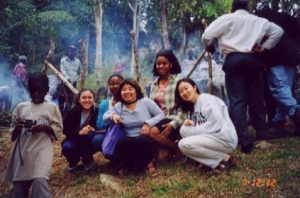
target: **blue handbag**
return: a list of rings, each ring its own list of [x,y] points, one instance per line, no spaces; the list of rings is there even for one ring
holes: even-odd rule
[[[113,155],[115,147],[118,141],[123,137],[124,137],[125,133],[124,129],[122,124],[115,124],[113,121],[107,131],[102,144],[102,152],[105,157],[108,158]],[[122,106],[120,115],[121,117],[122,110]],[[117,113],[116,109],[115,110]],[[119,115],[118,112],[117,114]]]

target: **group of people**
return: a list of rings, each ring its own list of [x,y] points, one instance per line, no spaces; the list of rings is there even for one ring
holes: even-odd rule
[[[94,169],[93,153],[102,151],[102,143],[105,138],[105,134],[112,123],[122,126],[126,134],[117,141],[113,154],[109,158],[111,166],[115,168],[119,175],[123,175],[129,172],[145,172],[151,174],[155,172],[157,161],[170,160],[177,164],[184,164],[188,157],[197,162],[199,168],[205,166],[222,171],[228,170],[233,164],[233,153],[239,142],[243,153],[251,153],[254,137],[248,132],[247,111],[247,105],[252,122],[256,130],[256,139],[267,139],[268,133],[268,127],[266,121],[266,111],[263,95],[263,70],[261,66],[261,60],[267,60],[267,54],[272,52],[272,48],[276,47],[284,33],[283,29],[274,23],[249,13],[246,0],[234,0],[232,6],[232,13],[224,15],[214,21],[205,31],[202,36],[202,42],[208,51],[213,52],[212,39],[218,38],[220,51],[227,56],[223,66],[226,77],[226,87],[229,99],[229,110],[221,99],[212,95],[200,92],[197,85],[192,79],[180,77],[181,67],[172,50],[162,49],[156,55],[152,71],[155,78],[151,85],[149,97],[144,97],[142,89],[137,81],[129,78],[125,79],[119,74],[115,73],[110,76],[107,82],[111,96],[100,103],[99,108],[95,106],[95,95],[93,91],[85,88],[80,90],[76,98],[75,106],[69,110],[63,120],[58,107],[44,98],[49,89],[48,77],[42,73],[35,73],[28,78],[28,87],[31,100],[20,104],[14,109],[11,129],[12,135],[12,141],[17,141],[14,145],[6,172],[4,181],[14,181],[14,197],[21,197],[28,194],[29,187],[33,184],[32,197],[50,197],[48,183],[53,157],[52,141],[57,139],[62,131],[66,137],[62,144],[62,154],[66,157],[68,164],[67,171],[72,172],[77,171],[77,165],[81,159],[86,172]],[[292,117],[296,126],[295,133],[299,135],[300,111],[299,107],[296,103],[289,108],[278,105],[278,109],[284,114]],[[269,86],[280,86],[272,80],[270,75]],[[284,84],[285,90],[290,85]],[[284,69],[283,75],[288,76]],[[274,92],[279,92],[276,87]],[[279,103],[280,99],[275,97]]]
[[[77,164],[82,161],[85,171],[90,171],[94,169],[94,163],[93,154],[101,150],[101,146],[107,130],[111,123],[122,124],[125,131],[125,136],[118,140],[113,155],[109,158],[112,167],[116,169],[120,176],[129,172],[145,172],[151,174],[156,171],[156,161],[161,160],[171,160],[178,164],[186,163],[187,156],[197,161],[200,167],[207,166],[213,169],[226,170],[231,166],[233,157],[230,155],[237,146],[237,137],[235,129],[223,101],[216,97],[208,94],[200,94],[195,82],[188,78],[182,78],[177,75],[181,72],[181,68],[176,57],[171,50],[163,50],[158,51],[153,68],[153,73],[156,78],[151,87],[150,98],[144,97],[142,89],[137,81],[133,79],[124,79],[120,74],[112,74],[107,81],[112,96],[101,102],[99,109],[94,104],[95,95],[93,91],[85,88],[80,90],[76,98],[75,106],[69,110],[63,120],[58,107],[53,103],[44,99],[49,89],[49,81],[46,75],[42,73],[35,73],[29,76],[28,84],[31,100],[19,104],[14,111],[11,129],[12,135],[12,141],[16,141],[12,151],[9,163],[4,180],[14,182],[14,196],[19,197],[27,194],[31,185],[33,186],[32,197],[49,197],[48,183],[53,157],[53,141],[58,139],[62,131],[66,137],[62,144],[62,154],[66,157],[68,164],[67,170],[72,173],[78,169]]]
[[[265,64],[269,88],[277,104],[276,116],[271,120],[276,123],[280,121],[284,121],[287,114],[294,121],[295,129],[295,135],[300,135],[300,108],[296,101],[293,97],[291,84],[296,67],[299,63],[299,25],[297,19],[291,17],[286,14],[274,12],[269,9],[269,4],[265,2],[258,4],[255,12],[258,16],[248,12],[248,2],[245,0],[234,0],[232,6],[232,13],[221,16],[209,25],[202,36],[202,41],[208,51],[214,51],[214,47],[212,44],[213,39],[217,37],[220,52],[227,55],[223,67],[225,78],[226,88],[229,99],[229,113],[237,131],[242,151],[247,153],[250,152],[253,146],[253,137],[248,131],[248,123],[246,114],[248,108],[252,124],[256,131],[256,139],[269,139],[269,130],[266,121],[266,110],[264,96],[263,76],[264,70],[263,64]]]

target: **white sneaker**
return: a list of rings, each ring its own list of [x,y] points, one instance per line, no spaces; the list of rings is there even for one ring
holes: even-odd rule
[[[68,172],[75,172],[77,170],[77,166],[75,165],[71,165],[69,164],[67,168]]]

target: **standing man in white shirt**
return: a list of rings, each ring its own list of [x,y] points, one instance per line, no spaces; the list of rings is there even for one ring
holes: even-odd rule
[[[248,124],[246,116],[247,106],[249,107],[249,112],[251,117],[251,121],[257,133],[256,139],[264,139],[269,131],[266,122],[266,109],[264,103],[262,69],[260,66],[260,53],[272,48],[279,42],[283,34],[283,30],[275,24],[251,14],[248,11],[248,0],[234,0],[232,4],[232,13],[223,15],[210,24],[202,36],[202,41],[208,51],[212,50],[212,40],[217,37],[219,46],[220,52],[226,55],[226,59],[222,69],[225,71],[225,81],[230,103],[229,113],[237,132],[241,146],[242,152],[246,153],[250,153],[253,146],[253,139],[250,133],[248,133]],[[266,40],[261,47],[259,44],[265,36]]]
[[[76,88],[78,76],[80,72],[81,66],[80,60],[75,57],[76,52],[77,48],[74,46],[69,46],[68,49],[68,55],[65,57],[61,58],[60,68],[63,76],[72,84],[74,88]],[[69,108],[72,107],[73,102],[74,98],[74,94],[67,86],[63,85],[61,92],[61,96],[59,98],[59,107],[61,112],[63,113],[68,110],[67,107],[65,93],[67,94],[68,104],[69,102]]]

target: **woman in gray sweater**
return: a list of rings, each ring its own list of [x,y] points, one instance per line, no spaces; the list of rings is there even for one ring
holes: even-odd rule
[[[148,136],[144,135],[148,133],[151,127],[163,119],[165,116],[162,110],[157,106],[155,102],[150,99],[144,97],[140,87],[136,80],[126,79],[120,84],[119,91],[122,100],[116,104],[113,109],[106,112],[103,117],[103,121],[111,120],[116,124],[120,123],[124,126],[125,136],[118,141],[113,154],[112,163],[119,171],[119,175],[122,175],[128,171],[141,171],[146,169],[148,173],[155,173],[155,164],[151,161],[155,158],[156,152],[156,142]],[[115,112],[121,112],[120,116]]]

